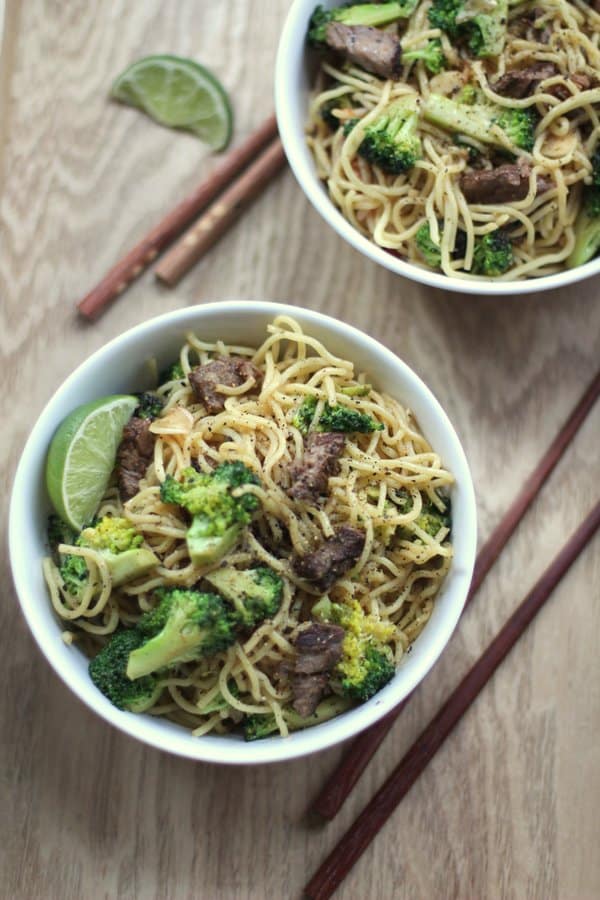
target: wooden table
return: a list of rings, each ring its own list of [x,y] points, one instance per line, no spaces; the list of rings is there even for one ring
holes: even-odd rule
[[[106,102],[111,79],[131,61],[150,52],[174,52],[199,58],[221,76],[234,98],[238,141],[271,110],[275,51],[288,3],[253,0],[159,2],[8,0],[0,75],[0,284],[4,398],[1,434],[5,506],[21,448],[36,416],[64,377],[107,339],[159,312],[218,298],[271,298],[326,311],[364,329],[400,354],[434,390],[458,429],[469,457],[478,493],[480,538],[486,537],[594,373],[600,356],[599,280],[595,279],[552,294],[493,300],[433,291],[402,280],[366,261],[326,227],[287,171],[174,293],[160,288],[149,273],[93,327],[75,317],[74,304],[118,256],[216,163],[193,137],[162,130],[134,111]],[[540,499],[503,555],[446,651],[334,823],[320,830],[302,820],[306,805],[342,753],[341,746],[311,758],[271,767],[233,768],[196,764],[137,745],[94,716],[69,693],[41,657],[18,610],[3,546],[1,622],[0,895],[4,900],[155,900],[280,900],[299,897],[302,885],[598,496],[600,407],[590,417]],[[518,898],[584,900],[600,896],[598,837],[600,777],[599,539],[595,540],[337,894],[340,900],[440,900],[446,898]]]

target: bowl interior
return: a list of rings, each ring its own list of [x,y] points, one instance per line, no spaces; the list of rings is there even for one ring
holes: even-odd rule
[[[314,0],[294,0],[285,23],[279,45],[276,64],[275,87],[276,108],[279,132],[289,163],[303,191],[316,209],[341,237],[371,260],[398,274],[417,282],[445,290],[482,295],[520,296],[524,294],[559,288],[600,273],[600,256],[577,268],[538,278],[518,281],[501,281],[494,279],[472,281],[449,277],[401,260],[375,244],[355,229],[344,217],[330,199],[326,189],[317,176],[312,156],[306,144],[305,131],[311,92],[318,59],[316,53],[308,48],[306,42],[307,27],[315,5]],[[341,0],[324,0],[324,7],[342,6]]]
[[[10,548],[14,579],[21,605],[34,636],[51,665],[70,688],[94,710],[123,731],[161,749],[192,758],[225,763],[249,763],[273,761],[302,755],[331,745],[372,724],[410,692],[437,659],[452,632],[463,606],[472,572],[476,538],[475,507],[471,477],[459,440],[441,407],[419,378],[391,352],[356,329],[316,313],[272,303],[230,302],[185,309],[153,319],[120,336],[92,355],[63,383],[43,411],[25,446],[15,479],[10,514]],[[267,324],[281,312],[294,316],[308,332],[322,340],[333,352],[353,360],[357,371],[365,370],[376,385],[394,395],[415,412],[423,432],[457,479],[452,498],[454,526],[454,563],[438,597],[432,618],[391,683],[367,703],[332,721],[292,735],[286,739],[275,737],[247,745],[240,736],[194,738],[178,725],[144,715],[134,715],[117,710],[93,686],[87,672],[87,660],[76,646],[66,646],[61,639],[62,628],[52,610],[41,570],[41,558],[47,554],[45,527],[50,508],[44,484],[45,457],[52,434],[64,416],[79,404],[106,394],[145,389],[150,385],[149,360],[156,359],[160,368],[171,362],[189,329],[209,340],[223,338],[229,342],[257,346],[265,337]]]

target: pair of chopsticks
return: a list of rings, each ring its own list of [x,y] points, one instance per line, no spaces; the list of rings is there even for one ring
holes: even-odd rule
[[[168,286],[174,286],[189,269],[222,235],[246,207],[284,166],[285,156],[278,134],[275,116],[273,114],[239,146],[229,153],[219,167],[187,197],[169,213],[136,245],[131,249],[77,305],[79,312],[86,318],[93,320],[112,302],[128,288],[164,250],[168,248],[190,223],[194,223],[154,270],[156,277]]]
[[[304,895],[312,900],[326,900],[332,895],[393,812],[483,688],[600,526],[600,500],[564,546],[505,624],[436,714],[322,864],[305,888]],[[471,601],[498,557],[588,415],[600,393],[600,372],[598,372],[521,491],[478,554],[467,604]],[[310,811],[330,820],[336,815],[389,730],[410,699],[410,695],[383,719],[356,739],[313,803]]]

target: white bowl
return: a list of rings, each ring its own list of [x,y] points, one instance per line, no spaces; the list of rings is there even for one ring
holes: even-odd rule
[[[231,301],[182,309],[150,320],[113,339],[79,366],[54,394],[37,421],[23,451],[15,479],[10,509],[9,546],[14,579],[21,606],[34,637],[52,667],[74,693],[99,715],[124,732],[155,747],[192,759],[223,763],[250,764],[284,760],[320,750],[348,738],[377,721],[412,691],[438,658],[451,635],[463,607],[472,574],[476,542],[476,516],[473,486],[465,456],[455,431],[436,399],[410,368],[386,348],[354,328],[332,318],[303,309],[267,302]],[[190,328],[205,338],[258,346],[264,338],[267,324],[281,312],[295,317],[305,330],[323,341],[332,351],[354,361],[358,370],[367,371],[374,384],[395,396],[414,411],[424,433],[457,480],[452,493],[454,561],[435,604],[432,618],[390,684],[366,703],[329,722],[283,738],[278,737],[247,743],[239,736],[194,737],[181,726],[147,715],[137,715],[117,710],[95,687],[88,676],[88,661],[76,646],[68,646],[60,639],[63,628],[53,613],[41,569],[41,558],[47,554],[45,528],[50,507],[45,488],[44,472],[47,447],[58,424],[74,407],[104,395],[147,388],[146,361],[155,356],[160,367],[170,363]]]
[[[314,53],[308,49],[306,42],[307,27],[317,0],[294,0],[286,19],[277,54],[275,77],[275,97],[278,128],[288,161],[304,193],[323,218],[341,237],[371,260],[398,274],[420,283],[445,290],[482,295],[508,295],[519,296],[525,293],[539,292],[562,287],[600,273],[600,256],[577,268],[534,279],[513,281],[483,280],[465,280],[444,275],[399,259],[380,247],[356,230],[329,198],[326,188],[318,178],[312,156],[306,144],[305,129],[315,70]],[[342,5],[342,0],[324,0],[323,5],[329,8]]]

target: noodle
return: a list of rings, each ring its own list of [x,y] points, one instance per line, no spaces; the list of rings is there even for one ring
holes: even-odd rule
[[[432,76],[421,61],[404,65],[399,80],[385,80],[353,65],[321,62],[317,91],[310,104],[307,139],[319,176],[326,184],[331,200],[358,231],[389,252],[417,266],[427,266],[414,238],[419,228],[427,222],[432,241],[440,247],[440,269],[446,275],[474,281],[485,276],[472,273],[475,239],[503,227],[513,243],[513,261],[508,270],[495,276],[499,281],[539,277],[563,270],[575,246],[575,221],[582,207],[582,185],[591,183],[592,159],[600,131],[598,73],[600,66],[600,15],[583,1],[548,0],[541,8],[533,2],[511,4],[505,48],[500,56],[483,61],[464,60],[439,28],[432,28],[428,19],[431,0],[423,0],[408,20],[400,40],[404,51],[422,48],[431,40],[440,40],[449,69]],[[390,103],[408,95],[421,104],[433,93],[454,97],[467,83],[476,85],[484,100],[506,109],[535,109],[538,119],[532,152],[517,149],[495,124],[490,128],[506,152],[529,166],[529,190],[524,198],[506,203],[468,203],[460,188],[460,176],[470,167],[469,152],[480,151],[478,166],[488,169],[503,162],[498,152],[470,138],[458,144],[450,133],[419,117],[422,154],[410,170],[398,175],[386,174],[357,154],[366,130]],[[519,99],[494,93],[493,81],[507,72],[540,62],[552,63],[558,74],[543,79],[534,94]],[[351,120],[351,127],[332,130],[321,115],[324,108],[343,125]],[[587,76],[591,87],[578,89],[569,76]],[[522,17],[529,13],[536,24],[523,34]],[[339,108],[324,105],[339,99]]]
[[[294,641],[311,605],[323,594],[299,578],[289,562],[292,555],[305,553],[343,524],[359,524],[366,534],[365,547],[355,568],[331,587],[328,597],[337,602],[358,601],[364,610],[394,628],[389,644],[397,665],[428,622],[436,595],[453,558],[446,527],[434,537],[414,525],[414,535],[401,531],[420,515],[425,500],[442,509],[453,479],[419,431],[411,413],[392,398],[367,387],[368,396],[349,396],[340,389],[366,384],[366,377],[355,374],[352,362],[337,357],[290,318],[280,315],[268,328],[268,337],[259,349],[203,343],[190,333],[179,356],[185,372],[219,354],[245,356],[265,372],[259,395],[229,390],[223,412],[208,416],[186,382],[170,381],[157,390],[166,402],[162,413],[150,426],[156,437],[154,457],[136,495],[123,505],[114,486],[108,489],[97,515],[126,516],[161,562],[149,575],[113,590],[103,555],[88,548],[61,544],[59,552],[83,556],[91,574],[80,598],[69,596],[53,559],[44,560],[43,568],[53,607],[91,657],[120,625],[131,625],[156,602],[152,593],[158,586],[194,586],[206,570],[192,565],[187,553],[183,512],[160,501],[160,483],[168,473],[178,479],[190,463],[205,471],[227,460],[241,460],[260,477],[260,486],[243,486],[261,500],[261,510],[226,561],[242,567],[258,563],[269,566],[284,578],[283,600],[276,615],[218,655],[183,664],[163,675],[163,692],[149,711],[191,728],[195,735],[230,732],[247,713],[272,713],[283,736],[288,732],[284,711],[291,698],[289,682],[281,676],[282,664],[295,658]],[[319,506],[294,502],[285,491],[287,468],[302,450],[302,436],[290,422],[298,405],[307,394],[368,413],[385,427],[370,434],[348,434],[338,474],[330,478],[328,495]],[[406,513],[395,503],[406,494],[413,504]],[[220,695],[224,706],[216,712],[211,705]]]

